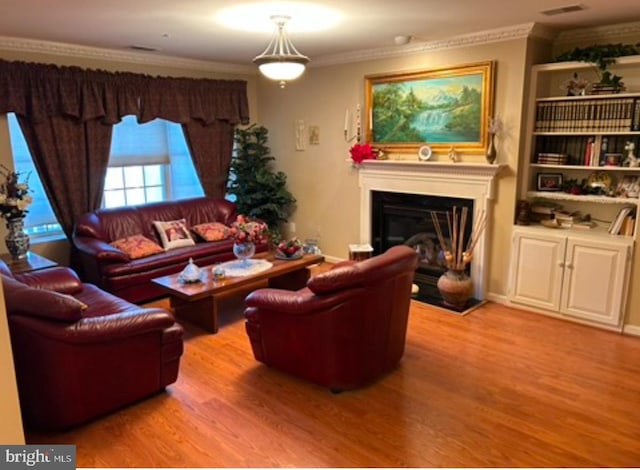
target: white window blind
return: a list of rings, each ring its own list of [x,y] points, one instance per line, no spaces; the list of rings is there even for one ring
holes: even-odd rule
[[[109,166],[143,165],[154,164],[169,164],[169,149],[166,125],[166,121],[158,119],[139,125],[135,116],[125,116],[120,123],[114,125],[110,153]]]
[[[159,119],[140,125],[134,116],[125,116],[122,121],[114,126],[108,172],[105,182],[105,189],[103,203],[105,207],[115,207],[142,204],[165,200],[172,200],[200,196],[204,194],[195,170],[182,129],[182,125]]]
[[[168,144],[170,159],[170,190],[171,198],[175,200],[193,197],[203,196],[204,192],[201,185],[194,166],[184,135],[181,125],[166,121]]]

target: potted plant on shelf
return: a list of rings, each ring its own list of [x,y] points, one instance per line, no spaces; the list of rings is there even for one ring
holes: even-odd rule
[[[639,43],[634,45],[630,44],[620,44],[593,45],[585,47],[577,47],[570,51],[566,51],[555,58],[555,62],[570,61],[578,61],[591,63],[595,65],[599,78],[599,82],[592,85],[592,93],[596,94],[603,93],[617,93],[624,90],[624,84],[621,77],[608,70],[608,67],[616,62],[616,58],[620,57],[640,54]]]

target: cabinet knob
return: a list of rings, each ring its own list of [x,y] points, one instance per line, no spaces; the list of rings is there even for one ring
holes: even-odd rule
[[[568,264],[566,264],[566,268],[569,269],[573,269],[573,265],[570,263]]]
[[[561,261],[559,261],[558,264],[559,267],[564,267],[564,263]]]

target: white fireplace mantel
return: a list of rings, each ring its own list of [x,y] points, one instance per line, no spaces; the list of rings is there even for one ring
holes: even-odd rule
[[[371,243],[371,191],[382,191],[468,199],[473,200],[476,214],[484,210],[489,224],[491,220],[491,201],[494,196],[494,179],[505,165],[494,165],[479,163],[426,162],[394,160],[366,160],[359,166],[360,206],[360,236],[363,243]],[[488,224],[474,250],[474,258],[471,264],[471,276],[474,282],[475,298],[484,299],[488,272],[483,268],[488,263],[488,238],[484,235],[490,231]]]

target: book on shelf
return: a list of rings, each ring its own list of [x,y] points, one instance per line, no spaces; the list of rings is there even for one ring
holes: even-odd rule
[[[633,223],[635,218],[635,207],[625,206],[619,210],[616,216],[610,225],[608,229],[608,233],[615,235],[623,234],[623,226],[627,217],[629,220],[625,223],[628,225]],[[630,228],[625,228],[626,231],[630,230],[633,234],[633,226]]]
[[[607,132],[617,132],[640,131],[640,98],[627,97],[626,98],[588,99],[577,100],[573,99],[550,101],[539,100],[536,105],[536,111],[535,132],[580,132],[584,131]]]
[[[587,220],[583,221],[579,221],[572,224],[571,228],[574,228],[586,230],[595,228],[598,224],[594,221],[590,220]]]
[[[587,142],[584,155],[583,164],[585,166],[590,166],[592,163],[594,152],[594,147],[595,143],[593,137],[589,137],[587,141]]]
[[[633,105],[633,115],[632,120],[631,131],[640,131],[640,98],[636,98]]]
[[[627,215],[624,219],[621,227],[619,233],[621,235],[629,236],[633,235],[633,230],[635,223],[635,217],[632,215]]]

